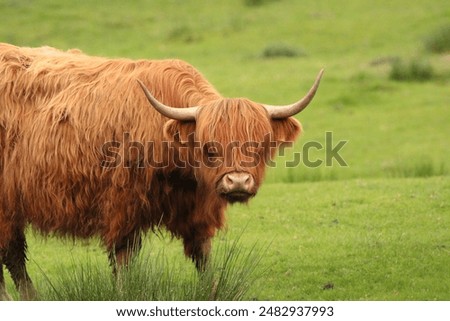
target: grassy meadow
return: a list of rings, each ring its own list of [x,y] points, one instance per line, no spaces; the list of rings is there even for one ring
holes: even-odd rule
[[[180,1],[172,0],[100,1],[0,0],[0,41],[22,46],[51,46],[63,49],[76,48],[93,55],[150,59],[181,58],[197,67],[224,96],[245,97],[270,104],[287,104],[306,94],[320,68],[326,69],[319,91],[311,106],[298,116],[305,132],[267,174],[266,182],[255,199],[246,206],[234,205],[228,211],[228,227],[213,241],[219,279],[228,272],[223,266],[228,264],[233,275],[246,279],[247,287],[222,296],[199,280],[191,263],[183,257],[181,243],[164,234],[148,236],[137,267],[166,279],[168,283],[153,283],[137,294],[110,296],[104,288],[86,290],[99,295],[86,296],[78,283],[108,283],[109,277],[106,255],[96,240],[75,242],[41,237],[29,232],[29,270],[44,300],[71,299],[144,299],[351,300],[450,300],[450,23],[450,4],[446,1],[404,0],[304,1],[284,0]],[[323,148],[310,149],[309,160],[323,160],[321,166],[309,168],[302,163],[291,169],[283,165],[311,142],[318,142]],[[335,160],[326,165],[326,143],[334,145],[346,141],[339,154],[348,166],[342,166]],[[171,288],[170,295],[162,296],[151,290],[159,287]],[[239,259],[227,258],[227,243]],[[17,297],[11,280],[7,274],[8,291]],[[138,284],[145,284],[145,275],[137,273]],[[326,132],[331,132],[333,142],[326,142]],[[233,277],[224,287],[235,288]]]

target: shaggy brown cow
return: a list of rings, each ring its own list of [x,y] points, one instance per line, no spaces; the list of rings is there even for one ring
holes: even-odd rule
[[[299,122],[291,117],[308,105],[317,90],[322,71],[307,95],[297,103],[285,106],[271,106],[256,103],[246,99],[228,99],[221,96],[196,69],[181,60],[133,60],[90,57],[77,50],[64,52],[49,47],[37,48],[22,48],[0,43],[0,299],[8,299],[3,276],[3,264],[8,269],[23,299],[33,299],[35,291],[26,269],[26,244],[24,229],[28,224],[45,234],[84,238],[99,235],[110,254],[112,266],[126,265],[133,252],[138,250],[143,232],[163,226],[174,236],[182,238],[186,255],[192,259],[199,270],[204,268],[210,249],[210,240],[224,224],[224,211],[228,203],[245,202],[257,192],[264,174],[265,161],[274,154],[273,145],[294,140],[301,130]],[[151,146],[143,156],[142,146]]]

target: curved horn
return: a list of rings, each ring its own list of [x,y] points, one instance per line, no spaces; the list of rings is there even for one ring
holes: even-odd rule
[[[173,119],[181,121],[194,121],[197,113],[198,107],[178,108],[167,106],[160,102],[152,95],[144,84],[138,79],[137,81],[143,90],[147,98],[150,103],[158,112],[167,117]]]
[[[313,85],[309,91],[302,99],[295,103],[288,105],[283,106],[263,105],[266,109],[272,119],[281,119],[289,117],[294,115],[300,112],[307,107],[312,100],[319,86],[322,75],[323,75],[324,69],[321,69]]]

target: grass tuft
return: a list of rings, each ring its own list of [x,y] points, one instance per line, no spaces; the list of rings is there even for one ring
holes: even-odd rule
[[[419,58],[413,59],[407,63],[403,59],[399,58],[392,63],[391,68],[390,75],[390,79],[398,81],[425,81],[430,80],[435,77],[435,72],[429,61],[423,58]]]
[[[424,46],[427,51],[434,53],[445,53],[450,51],[450,24],[445,24],[447,25],[443,25],[427,36],[424,40]]]
[[[251,7],[254,7],[263,5],[267,3],[277,1],[275,0],[243,0],[244,5]]]
[[[422,177],[443,176],[448,174],[446,169],[444,163],[439,164],[435,164],[432,160],[428,159],[424,159],[411,164],[405,164],[403,163],[399,164],[395,164],[391,166],[386,167],[385,170],[389,176],[394,177],[408,178],[417,177],[415,178]]]
[[[192,43],[201,41],[202,37],[199,32],[195,31],[194,29],[187,25],[181,24],[179,24],[170,29],[167,35],[167,39],[171,41],[180,41],[186,43]]]
[[[250,287],[259,276],[258,267],[264,252],[255,247],[249,248],[243,248],[238,239],[232,242],[222,241],[215,247],[213,256],[209,266],[203,274],[198,274],[191,263],[186,261],[177,263],[162,251],[155,256],[148,256],[144,258],[142,254],[135,258],[128,268],[120,271],[117,277],[112,276],[110,266],[88,260],[82,263],[73,265],[77,268],[69,270],[64,267],[59,267],[59,272],[51,276],[44,275],[45,283],[41,286],[39,299],[47,301],[159,301],[173,301],[242,300]]]
[[[273,44],[268,44],[262,51],[260,56],[263,58],[273,58],[286,57],[291,58],[295,57],[306,56],[306,54],[304,51],[287,44],[283,43],[271,43]]]

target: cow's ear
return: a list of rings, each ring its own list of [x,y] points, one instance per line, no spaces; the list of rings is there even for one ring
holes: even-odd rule
[[[274,137],[276,141],[280,143],[287,142],[293,142],[298,136],[302,131],[302,127],[299,121],[292,117],[284,119],[272,119],[271,121]]]
[[[191,136],[191,140],[195,132],[195,122],[187,122],[175,120],[168,120],[165,124],[163,130],[165,139],[169,141],[179,141],[183,143],[187,142]]]

